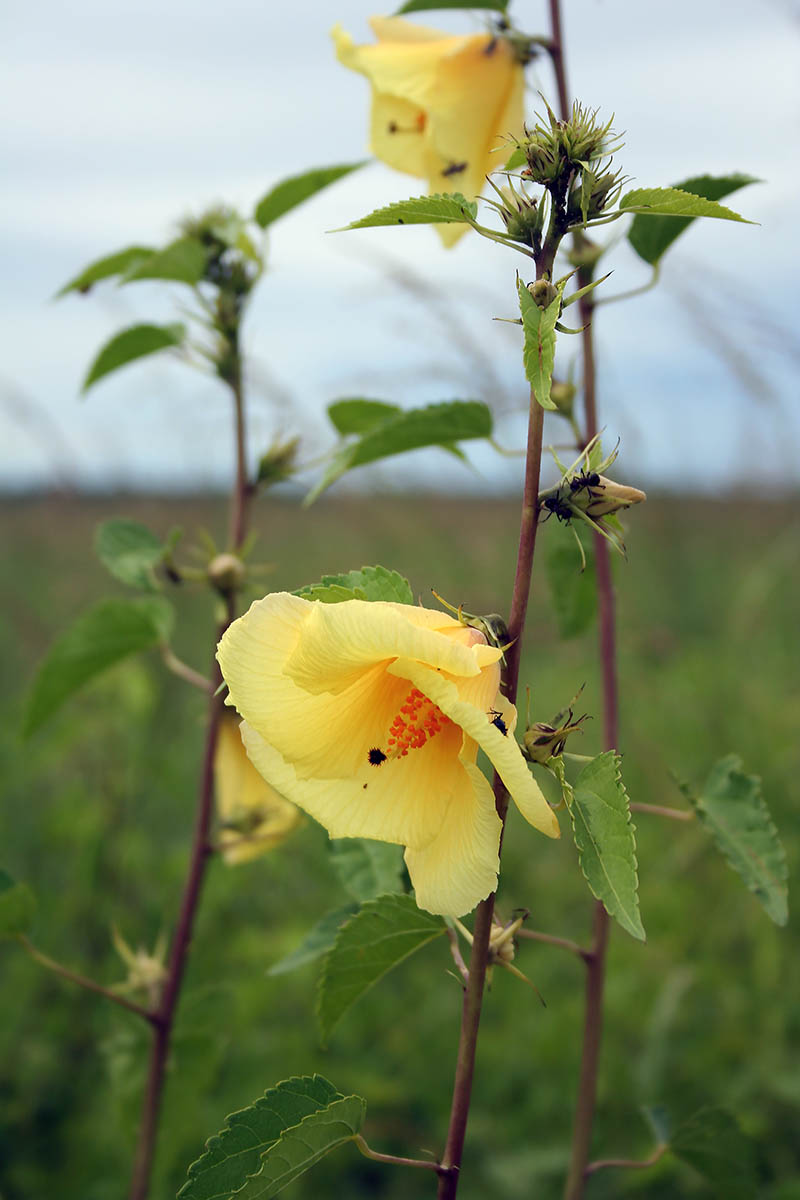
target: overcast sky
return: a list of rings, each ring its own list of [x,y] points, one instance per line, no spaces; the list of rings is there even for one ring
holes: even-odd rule
[[[365,155],[369,86],[335,62],[328,30],[338,20],[359,40],[370,40],[366,0],[211,4],[206,0],[36,0],[6,7],[0,20],[3,184],[0,205],[2,361],[0,365],[0,456],[4,487],[46,486],[63,481],[85,486],[189,487],[227,481],[232,456],[226,395],[214,384],[161,357],[132,366],[79,399],[80,380],[101,342],[134,320],[174,320],[181,290],[144,283],[51,301],[59,287],[89,261],[128,244],[165,242],[179,217],[223,200],[250,212],[257,199],[285,175]],[[601,406],[610,439],[622,436],[623,476],[634,484],[717,487],[746,476],[757,488],[800,477],[796,298],[797,250],[798,5],[790,0],[675,0],[667,7],[620,0],[565,0],[569,87],[583,102],[615,117],[627,143],[618,160],[638,186],[667,185],[692,174],[745,171],[766,181],[732,196],[730,204],[760,226],[699,221],[668,255],[659,292],[597,313]],[[496,410],[498,439],[508,446],[523,444],[525,401],[519,331],[490,318],[515,315],[514,271],[525,261],[470,234],[448,253],[430,228],[325,233],[382,203],[419,193],[419,182],[375,163],[275,225],[269,244],[270,268],[247,320],[255,455],[276,435],[321,426],[307,441],[308,458],[330,443],[317,417],[336,396],[362,394],[409,404],[460,397],[486,398]],[[494,491],[515,484],[519,467],[479,447],[472,473],[434,453],[403,458],[378,473],[386,487],[435,476],[437,484]],[[645,281],[646,270],[623,242],[614,254],[606,295]],[[512,0],[516,23],[531,33],[546,32],[543,0]],[[481,29],[479,15],[433,13],[415,19],[457,30]],[[531,86],[552,95],[552,77],[543,63]],[[565,367],[578,339],[562,339]]]

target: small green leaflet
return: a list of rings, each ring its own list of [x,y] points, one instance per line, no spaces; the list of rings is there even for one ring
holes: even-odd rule
[[[674,1132],[670,1140],[670,1148],[676,1156],[691,1166],[706,1178],[720,1200],[753,1200],[758,1194],[759,1177],[757,1167],[755,1146],[728,1112],[720,1108],[707,1107],[697,1112]]]
[[[595,758],[582,769],[575,783],[569,806],[575,843],[578,850],[580,866],[592,893],[627,932],[637,939],[645,940],[645,932],[641,922],[637,893],[638,883],[634,831],[630,816],[627,794],[620,776],[620,757],[613,751],[606,751]]]
[[[788,868],[784,850],[762,794],[760,777],[743,773],[741,758],[733,753],[720,760],[713,766],[705,783],[697,795],[691,788],[681,785],[684,793],[724,857],[758,899],[774,922],[782,927],[788,921]]]
[[[398,894],[383,896],[365,903],[357,914],[340,930],[335,943],[325,960],[320,980],[317,1010],[322,1041],[326,1044],[335,1025],[355,1001],[383,977],[386,973],[416,950],[445,932],[446,927],[442,918],[420,910],[412,896]]]
[[[670,217],[655,221],[648,220],[646,216],[640,214],[634,217],[627,236],[632,247],[643,260],[655,266],[666,250],[692,222],[692,217]],[[717,177],[707,175],[690,178],[675,185],[675,189],[713,201],[717,201],[747,185],[761,181],[752,176],[734,173],[730,175]]]
[[[7,872],[0,868],[0,939],[24,935],[30,927],[36,908],[35,896],[27,884],[16,882]]]
[[[399,573],[380,566],[366,567],[338,575],[323,576],[320,583],[305,586],[297,590],[294,594],[309,600],[320,600],[326,603],[336,603],[352,599],[413,604],[414,599],[409,582]]]
[[[577,536],[581,538],[587,564],[582,572],[579,551],[571,532],[551,519],[551,527],[545,540],[545,564],[554,612],[561,638],[567,639],[581,635],[592,625],[596,610],[596,578],[594,553],[590,538],[585,533],[575,530]]]
[[[398,9],[394,15],[400,15],[412,12],[449,9],[472,10],[476,9],[503,12],[507,10],[509,0],[408,0]]]
[[[181,324],[177,323],[163,326],[148,324],[140,324],[129,327],[114,336],[102,347],[90,367],[81,390],[85,392],[100,379],[132,361],[166,349],[170,349],[181,345],[186,335],[186,328]]]
[[[345,838],[331,840],[330,845],[333,865],[343,886],[360,903],[387,893],[401,893],[405,891],[403,848],[398,845],[368,839]]]
[[[421,408],[398,410],[377,424],[371,425],[357,440],[346,445],[337,451],[320,481],[314,486],[305,498],[304,505],[309,506],[324,491],[350,469],[412,450],[435,446],[453,452],[455,442],[492,436],[493,423],[490,409],[483,402],[458,400],[425,406]]]
[[[394,203],[376,210],[364,217],[334,232],[370,227],[402,225],[453,223],[469,223],[470,219],[475,220],[477,213],[477,203],[468,200],[460,193],[437,193],[431,195],[413,198],[403,201]]]
[[[97,526],[94,542],[96,555],[113,576],[127,585],[149,591],[156,590],[153,568],[162,560],[166,549],[160,540],[146,527],[137,522],[125,519],[112,519]]]
[[[357,397],[359,398],[343,398],[329,405],[327,410],[330,420],[338,432],[343,435],[355,434],[360,435],[369,431],[383,423],[387,419],[395,416],[403,410],[397,405],[378,400]]]
[[[272,1196],[326,1153],[358,1134],[365,1112],[365,1102],[358,1096],[343,1097],[322,1075],[291,1077],[270,1089],[250,1106],[229,1116],[222,1131],[207,1142],[205,1153],[188,1168],[188,1179],[178,1194],[181,1200],[228,1200],[232,1193],[248,1198]]]
[[[524,282],[518,276],[517,281],[521,315],[524,331],[524,344],[523,357],[526,376],[533,389],[537,402],[546,410],[555,410],[556,406],[550,397],[556,342],[556,326],[560,313],[563,288],[559,288],[558,293],[549,306],[543,309],[538,306]]]
[[[132,266],[120,282],[125,283],[141,280],[167,280],[186,283],[192,285],[198,283],[204,276],[208,258],[207,248],[194,237],[181,237],[141,262]]]
[[[267,970],[267,976],[275,976],[288,973],[310,962],[314,961],[330,950],[342,925],[357,911],[359,906],[355,901],[338,909],[328,913],[313,926],[296,949]]]
[[[261,198],[255,209],[254,217],[259,226],[264,228],[324,188],[366,164],[367,159],[358,162],[314,169],[280,182]]]
[[[29,735],[39,728],[63,703],[67,698],[93,677],[127,656],[154,647],[168,638],[173,621],[172,605],[158,595],[130,600],[116,599],[103,601],[84,614],[54,643],[39,670],[28,701],[24,723],[24,735]]]
[[[632,189],[622,197],[619,204],[620,211],[658,216],[686,217],[690,218],[705,217],[724,219],[745,223],[752,223],[719,203],[677,188]]]
[[[147,258],[156,253],[152,247],[134,245],[94,261],[59,290],[56,294],[56,299],[72,291],[87,293],[95,283],[117,275],[123,275]]]

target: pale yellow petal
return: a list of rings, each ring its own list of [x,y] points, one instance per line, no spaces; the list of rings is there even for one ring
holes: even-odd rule
[[[449,726],[419,750],[409,753],[407,757],[388,760],[379,766],[370,766],[365,753],[356,773],[348,778],[300,778],[293,764],[284,759],[275,746],[268,743],[246,722],[242,722],[242,738],[252,763],[277,790],[320,822],[332,837],[363,837],[420,847],[432,841],[441,830],[450,796],[470,787],[463,760],[459,758],[462,745],[461,730]]]
[[[514,738],[503,734],[493,723],[488,708],[497,706],[492,702],[486,709],[462,699],[457,683],[445,678],[442,674],[418,663],[399,660],[387,668],[390,673],[409,679],[485,751],[526,820],[541,832],[553,838],[560,837],[560,829],[555,815],[535,781]]]
[[[460,916],[470,911],[496,887],[499,864],[498,852],[501,824],[496,812],[492,790],[482,773],[473,763],[463,763],[465,775],[463,786],[450,797],[440,831],[435,839],[422,849],[406,849],[405,859],[419,906],[431,912],[454,916]]]
[[[401,17],[373,17],[369,19],[369,24],[379,41],[383,42],[416,43],[431,41],[451,40],[453,36],[441,31],[413,23]]]
[[[231,864],[250,860],[280,844],[303,818],[299,809],[275,790],[258,772],[247,757],[239,731],[239,721],[236,715],[225,713],[219,729],[214,766],[216,807],[220,823],[219,840],[224,860]]]

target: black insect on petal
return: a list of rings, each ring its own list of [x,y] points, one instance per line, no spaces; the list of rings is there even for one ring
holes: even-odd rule
[[[371,766],[379,766],[386,761],[387,757],[385,753],[380,748],[371,748],[368,753],[368,760]]]

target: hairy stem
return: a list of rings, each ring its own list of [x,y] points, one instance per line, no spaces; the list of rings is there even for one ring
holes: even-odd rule
[[[495,897],[493,893],[476,908],[468,975],[463,998],[461,1027],[449,1125],[437,1194],[438,1200],[453,1200],[457,1191],[470,1105],[480,1019],[484,990]],[[543,412],[531,389],[528,436],[518,555],[508,628],[513,644],[507,652],[502,686],[510,702],[516,702],[522,639],[529,596],[538,518],[538,500],[543,434]],[[494,790],[498,814],[504,823],[508,803],[508,792],[495,773]]]
[[[357,1134],[354,1139],[355,1144],[362,1155],[375,1161],[386,1163],[432,1170],[441,1173],[443,1169],[439,1164],[432,1160],[421,1160],[381,1153],[370,1148],[362,1136]]]
[[[214,851],[210,839],[214,794],[214,762],[219,731],[224,709],[224,696],[216,694],[222,679],[218,664],[213,660],[208,715],[191,853],[177,924],[172,942],[164,987],[158,1009],[152,1016],[153,1038],[129,1193],[129,1200],[145,1200],[148,1193],[156,1145],[163,1093],[176,1013],[190,948],[199,901],[208,861]],[[236,465],[235,480],[232,492],[229,537],[231,550],[237,550],[245,539],[248,501],[252,490],[247,479],[245,415],[237,322],[227,332],[232,372],[226,378],[233,396]],[[232,590],[226,597],[226,613],[217,629],[215,646],[236,615],[236,595]]]

